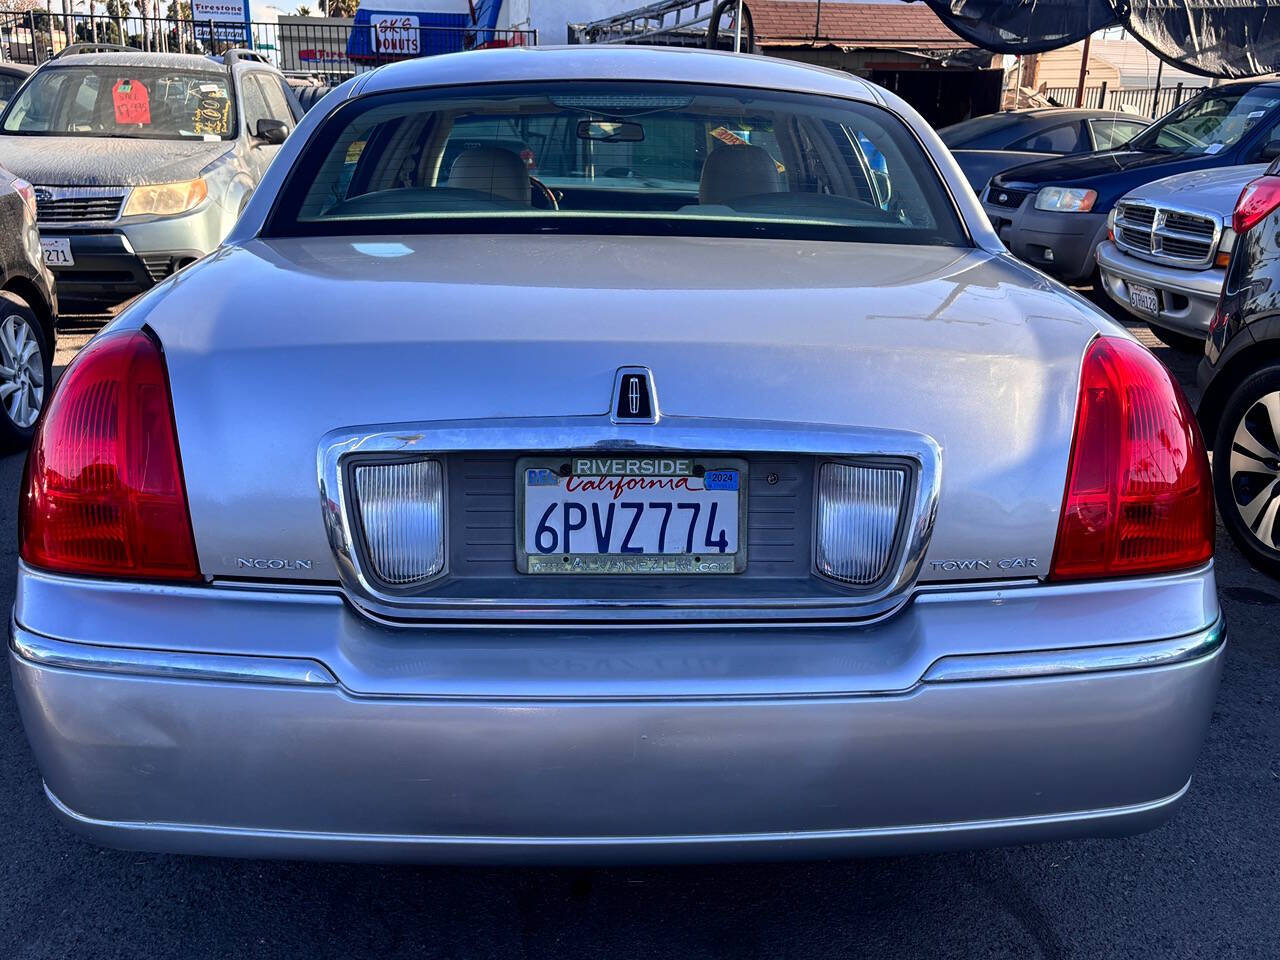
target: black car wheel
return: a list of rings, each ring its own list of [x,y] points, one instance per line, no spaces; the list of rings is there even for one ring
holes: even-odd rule
[[[1216,434],[1213,470],[1218,507],[1229,534],[1254,566],[1274,576],[1280,576],[1280,367],[1269,367],[1250,376],[1234,391],[1227,403]]]
[[[1154,336],[1167,346],[1179,352],[1196,355],[1203,354],[1205,347],[1204,339],[1182,334],[1162,327],[1149,322],[1148,326]]]
[[[46,403],[52,384],[52,353],[45,330],[35,314],[25,302],[11,293],[0,291],[0,447],[7,451],[25,447],[31,441],[36,422]]]

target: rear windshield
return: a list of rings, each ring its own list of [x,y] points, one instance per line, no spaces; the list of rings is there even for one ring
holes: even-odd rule
[[[217,140],[234,138],[234,106],[226,75],[217,73],[107,65],[48,67],[37,72],[5,112],[2,127],[5,134],[179,140]]]
[[[705,235],[782,236],[914,244],[960,244],[967,241],[954,207],[930,159],[905,125],[884,108],[840,99],[723,87],[643,83],[544,83],[409,92],[359,100],[335,112],[300,156],[268,232],[281,235],[464,231],[597,232],[617,230]]]

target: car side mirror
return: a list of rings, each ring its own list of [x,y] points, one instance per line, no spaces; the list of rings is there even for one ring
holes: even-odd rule
[[[1258,158],[1258,162],[1268,162],[1273,161],[1280,157],[1280,139],[1274,139],[1265,143],[1260,150]]]
[[[255,138],[269,145],[278,145],[284,142],[290,131],[289,125],[283,121],[276,119],[264,118],[257,121],[255,133]]]

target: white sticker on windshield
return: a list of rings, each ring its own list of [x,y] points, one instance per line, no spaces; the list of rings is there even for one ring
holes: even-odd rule
[[[1264,116],[1266,112],[1265,110],[1255,110],[1248,113],[1247,119],[1255,119]]]
[[[1214,142],[1205,147],[1204,152],[1207,155],[1219,153],[1225,145],[1219,142]]]
[[[221,89],[219,85],[214,83],[206,83],[204,84],[200,84],[198,89],[202,93],[209,94],[218,92]]]

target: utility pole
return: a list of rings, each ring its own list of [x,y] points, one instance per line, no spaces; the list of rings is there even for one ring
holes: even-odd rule
[[[1090,51],[1091,38],[1091,34],[1084,39],[1081,57],[1081,63],[1075,105],[1077,109],[1083,107],[1083,103],[1086,80]]]

